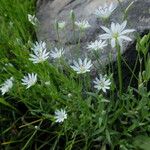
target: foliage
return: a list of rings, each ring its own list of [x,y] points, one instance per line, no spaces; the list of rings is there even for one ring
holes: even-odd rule
[[[138,39],[137,42],[138,59],[142,67],[143,64],[141,59],[144,59],[144,67],[139,70],[138,83],[138,88],[128,87],[125,92],[119,92],[113,78],[113,72],[105,71],[108,75],[107,77],[111,82],[109,92],[97,91],[93,85],[93,78],[90,73],[82,74],[76,74],[63,57],[55,61],[48,60],[35,64],[30,61],[29,57],[32,52],[33,43],[37,40],[35,33],[36,27],[31,24],[28,20],[28,13],[33,14],[35,9],[35,1],[15,0],[0,0],[0,22],[1,20],[0,29],[0,86],[10,77],[14,77],[13,87],[10,91],[0,97],[1,114],[0,115],[0,134],[1,148],[6,150],[17,149],[23,150],[28,149],[42,150],[43,149],[63,149],[67,150],[76,149],[103,149],[138,150],[136,149],[148,150],[150,143],[149,144],[150,126],[150,93],[149,89],[150,69],[149,43],[150,39],[150,34],[144,36]],[[37,81],[33,86],[28,89],[21,83],[22,78],[28,73],[37,73]],[[55,110],[63,108],[67,113],[67,118],[61,123],[57,123],[55,120]],[[59,39],[59,24],[57,24],[56,32]],[[74,27],[75,17],[72,11],[73,19],[73,29]],[[80,31],[81,33],[86,31]]]

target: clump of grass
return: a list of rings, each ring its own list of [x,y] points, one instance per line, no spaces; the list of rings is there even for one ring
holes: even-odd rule
[[[75,149],[119,149],[123,150],[140,148],[145,149],[145,145],[149,143],[150,125],[149,127],[150,107],[150,103],[149,99],[150,94],[148,85],[150,77],[149,67],[150,67],[149,47],[150,39],[150,34],[144,36],[138,39],[136,47],[138,54],[138,60],[140,63],[139,77],[137,77],[138,83],[138,88],[129,87],[124,93],[123,88],[121,68],[122,56],[120,55],[121,41],[117,39],[122,37],[118,34],[109,36],[112,47],[116,47],[118,54],[118,70],[119,90],[118,90],[113,78],[114,73],[107,70],[103,74],[97,71],[100,75],[95,79],[89,74],[94,66],[89,58],[82,59],[80,58],[70,65],[66,60],[64,55],[65,51],[61,42],[59,32],[64,29],[66,24],[57,22],[55,27],[59,43],[55,49],[50,51],[47,48],[45,42],[36,42],[35,29],[38,23],[34,15],[35,1],[22,1],[0,0],[0,6],[1,15],[0,18],[1,22],[0,41],[0,72],[1,96],[0,100],[1,106],[1,113],[0,118],[1,124],[1,147],[5,149],[34,149],[38,150],[43,149],[64,149],[68,150]],[[74,12],[71,12],[73,35],[76,39],[76,28],[83,35],[90,26],[86,20],[82,21],[77,21]],[[92,50],[101,50],[106,46],[106,42],[98,41],[86,47]],[[76,49],[81,48],[81,41],[79,37]],[[140,145],[141,137],[146,140]],[[144,68],[142,68],[142,57],[144,60]],[[101,28],[108,31],[105,26]],[[29,19],[27,14],[32,14]],[[119,26],[125,26],[125,22]],[[96,56],[96,58],[99,54],[97,51]],[[106,35],[102,37],[106,39]],[[130,37],[125,38],[129,40]]]

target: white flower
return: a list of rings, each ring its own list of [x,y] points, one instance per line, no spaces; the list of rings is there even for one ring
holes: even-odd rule
[[[95,12],[94,14],[98,16],[100,18],[106,19],[110,17],[111,13],[116,9],[117,5],[113,3],[112,2],[109,6],[106,2],[104,5],[99,7]]]
[[[46,61],[49,57],[49,52],[47,52],[46,45],[46,43],[41,41],[39,43],[37,42],[35,43],[31,49],[32,49],[34,54],[30,54],[31,59],[30,57],[29,60],[30,60],[34,63],[37,64],[35,63],[40,63]]]
[[[99,36],[101,39],[110,39],[111,41],[111,45],[113,49],[116,45],[116,41],[120,46],[122,46],[122,42],[123,40],[132,41],[132,39],[125,35],[131,32],[133,32],[136,30],[132,29],[125,29],[126,25],[127,25],[127,21],[125,21],[121,24],[117,23],[116,24],[112,22],[111,24],[111,28],[109,30],[107,27],[101,26],[101,27],[106,33]]]
[[[92,26],[88,23],[88,21],[87,20],[84,20],[80,21],[75,21],[75,25],[79,28],[83,30],[84,29],[86,29]]]
[[[111,85],[110,79],[107,79],[105,74],[105,76],[102,76],[100,73],[99,78],[97,78],[93,81],[95,85],[94,84],[94,88],[98,89],[99,90],[103,90],[101,91],[106,92],[107,89],[110,89],[110,83]]]
[[[22,85],[25,85],[26,86],[26,90],[27,89],[34,85],[37,81],[37,74],[31,73],[32,74],[28,73],[28,75],[24,76],[22,80]]]
[[[64,21],[60,22],[58,22],[58,28],[62,30],[63,29],[65,28],[66,24],[66,22]]]
[[[29,22],[35,26],[38,24],[38,20],[35,16],[35,15],[28,14],[28,18]]]
[[[42,52],[45,48],[46,50],[46,43],[42,41],[38,42],[36,41],[34,45],[33,43],[33,47],[31,49],[35,52],[40,52],[38,51]]]
[[[11,78],[6,80],[1,86],[0,84],[0,88],[2,95],[3,95],[8,92],[9,92],[9,90],[13,87],[13,83],[14,79],[12,76]]]
[[[90,69],[92,65],[91,62],[91,60],[87,61],[87,58],[83,59],[85,60],[83,62],[79,57],[78,62],[74,61],[73,62],[74,65],[70,67],[73,69],[73,70],[77,72],[77,74],[82,74],[88,72],[90,72]]]
[[[97,51],[98,50],[102,50],[105,46],[106,48],[107,44],[106,41],[98,40],[100,41],[97,40],[95,41],[90,43],[87,47],[88,49]]]
[[[65,110],[61,109],[60,110],[56,110],[55,113],[55,117],[53,118],[57,119],[54,121],[60,123],[63,122],[66,118],[67,120],[67,114]]]
[[[50,56],[55,59],[59,59],[61,56],[62,58],[62,56],[64,53],[64,49],[63,48],[59,49],[55,48],[53,49],[55,50],[51,51]]]

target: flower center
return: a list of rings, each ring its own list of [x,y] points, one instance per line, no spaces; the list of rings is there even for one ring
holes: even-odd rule
[[[83,72],[85,71],[85,67],[82,65],[80,65],[80,69],[82,73]]]
[[[119,35],[117,31],[116,33],[113,34],[113,36],[116,40],[117,39]]]
[[[104,82],[99,82],[99,85],[102,89],[104,86]]]

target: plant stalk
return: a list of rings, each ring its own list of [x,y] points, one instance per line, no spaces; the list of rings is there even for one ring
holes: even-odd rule
[[[122,81],[123,83],[122,78],[122,71],[121,60],[122,60],[121,56],[122,58],[121,53],[121,48],[117,41],[116,42],[117,56],[117,65],[118,71],[119,85],[119,94],[121,97],[122,93],[122,88],[123,86]]]

